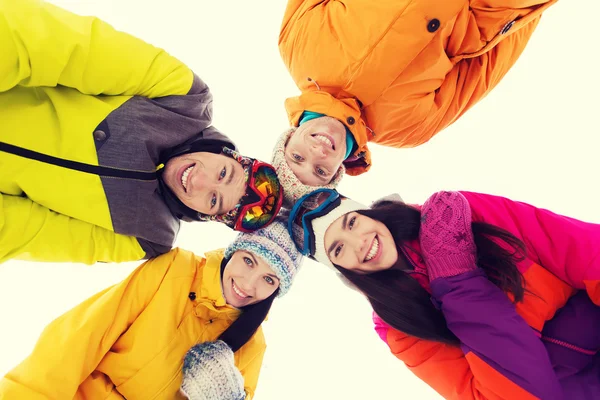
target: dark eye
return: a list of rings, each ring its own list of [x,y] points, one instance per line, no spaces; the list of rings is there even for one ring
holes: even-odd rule
[[[244,257],[243,259],[245,263],[249,266],[253,266],[253,264],[252,260],[248,257]]]
[[[303,157],[297,154],[292,154],[292,156],[295,160],[300,162],[304,160]]]
[[[221,180],[225,178],[226,174],[226,171],[227,173],[225,166],[220,173],[219,178],[219,180]]]
[[[214,208],[217,202],[217,198],[215,194],[212,195],[210,206],[212,210],[212,208]]]
[[[275,283],[274,279],[269,276],[265,276],[265,278],[264,278],[266,282],[270,285],[274,285]]]
[[[326,171],[325,171],[322,169],[317,167],[316,170],[318,174],[322,176],[326,176],[327,175]]]
[[[335,248],[334,253],[335,257],[338,257],[342,249],[342,246],[344,245],[340,245]]]
[[[351,229],[352,229],[354,225],[356,220],[356,216],[355,216],[353,217],[352,217],[348,223],[348,228]]]

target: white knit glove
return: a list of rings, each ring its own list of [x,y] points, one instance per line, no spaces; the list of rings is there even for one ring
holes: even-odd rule
[[[183,370],[183,380],[180,391],[191,400],[245,400],[244,380],[240,372],[234,364],[234,355],[230,347],[221,340],[214,342],[207,342],[193,346],[185,356]]]

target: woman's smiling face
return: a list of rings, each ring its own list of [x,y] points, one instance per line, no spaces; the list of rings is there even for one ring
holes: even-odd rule
[[[381,222],[353,211],[340,217],[331,224],[325,232],[324,241],[326,254],[331,262],[345,269],[360,273],[370,273],[388,269],[392,267],[398,259],[398,252],[393,238],[388,228]]]
[[[275,274],[266,261],[250,252],[242,250],[239,250],[234,253],[224,269],[222,279],[222,284],[223,292],[226,302],[234,307],[239,308],[257,303],[270,297],[279,286],[279,279]]]

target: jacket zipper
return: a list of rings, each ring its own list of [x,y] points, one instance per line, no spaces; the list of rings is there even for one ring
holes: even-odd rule
[[[597,352],[597,350],[595,351],[584,349],[580,347],[571,344],[567,342],[552,338],[548,337],[542,335],[541,337],[542,341],[544,341],[558,345],[582,354],[594,356]]]
[[[421,267],[418,267],[417,265],[404,247],[401,247],[401,250],[410,265],[413,269],[412,271],[408,271],[409,274],[416,274],[428,277],[428,275],[427,274],[420,271]]]
[[[68,169],[79,171],[85,173],[107,177],[131,179],[145,181],[152,181],[157,179],[157,171],[150,172],[126,170],[109,167],[99,166],[63,159],[17,146],[2,142],[0,142],[0,151],[15,155],[21,157],[38,161],[48,164],[59,166]]]

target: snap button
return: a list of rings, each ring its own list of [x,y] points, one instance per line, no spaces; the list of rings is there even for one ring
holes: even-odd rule
[[[190,300],[194,301],[196,298],[196,293],[194,292],[190,292],[188,296]]]
[[[427,26],[427,30],[431,33],[432,33],[438,30],[440,26],[440,22],[439,20],[434,18],[435,19],[430,20]]]
[[[95,140],[100,141],[101,141],[105,140],[107,136],[105,132],[101,130],[96,130],[93,134]]]
[[[501,29],[500,34],[503,35],[507,33],[512,27],[514,25],[515,21],[514,20],[508,23]]]
[[[355,119],[351,116],[346,119],[348,120],[346,120],[349,125],[353,125],[355,123]]]

